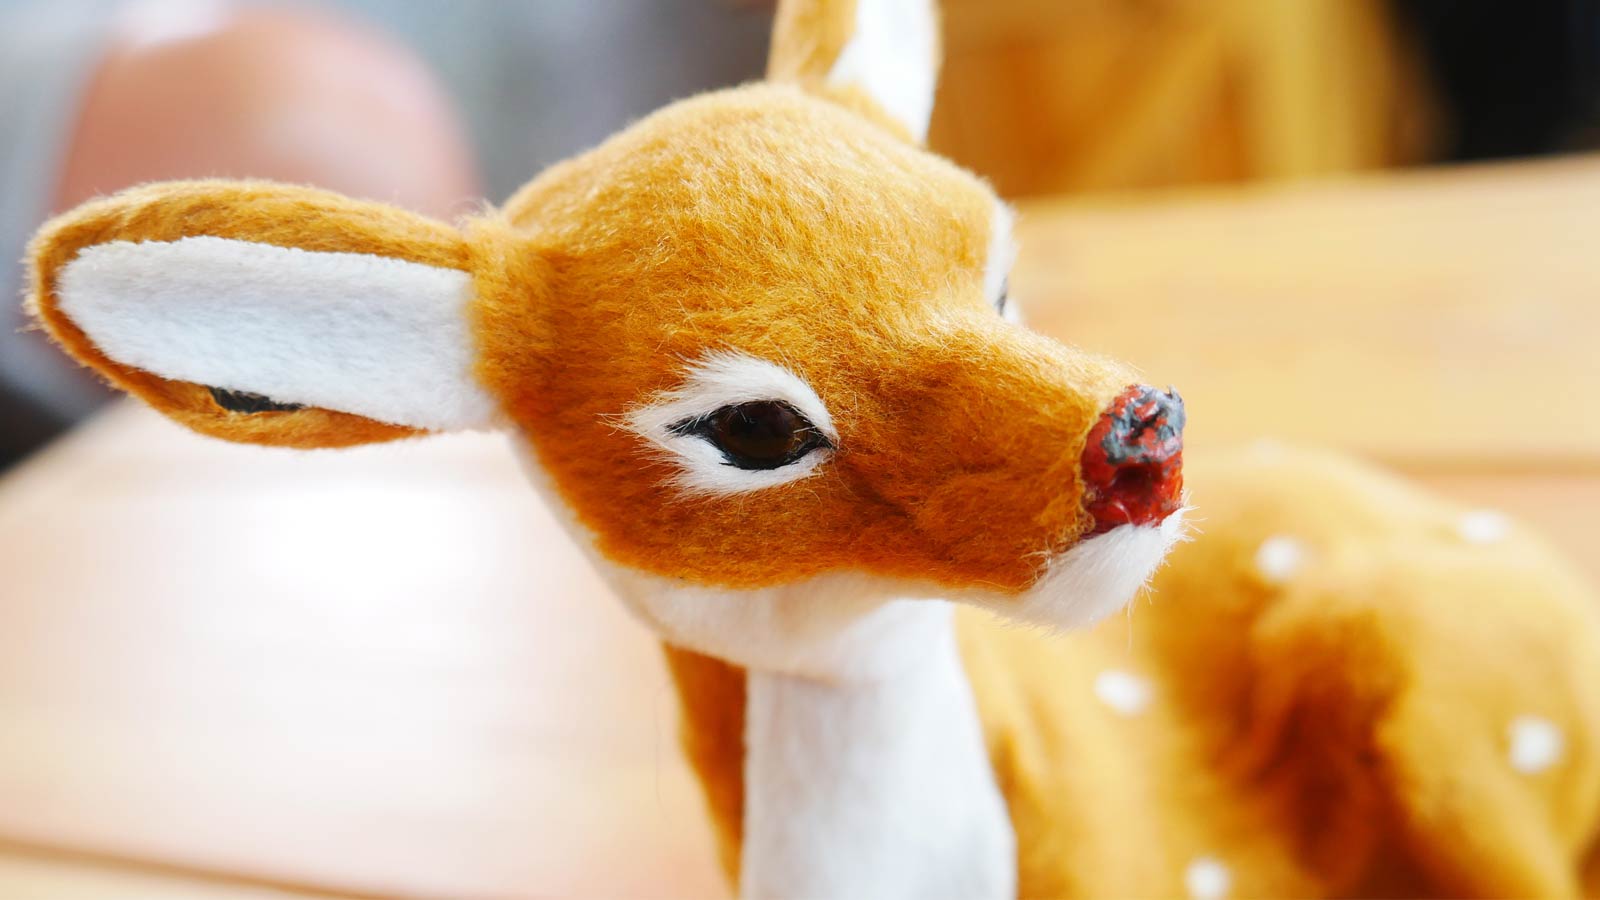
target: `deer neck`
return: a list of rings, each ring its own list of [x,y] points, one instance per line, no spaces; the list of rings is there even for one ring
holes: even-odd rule
[[[1016,874],[1015,837],[987,755],[972,691],[958,653],[950,605],[935,601],[897,601],[867,615],[887,617],[895,623],[874,642],[848,641],[850,677],[832,678],[751,668],[747,675],[741,887],[742,896],[990,897],[1014,895]]]
[[[724,596],[622,569],[607,562],[552,487],[529,444],[514,442],[531,482],[544,493],[631,612],[669,644],[746,670],[740,887],[743,897],[1014,897],[1016,885],[1015,835],[986,750],[974,697],[956,642],[952,607],[942,600],[878,601],[857,579],[820,579],[797,587]],[[725,695],[699,695],[680,681],[681,700],[690,707]]]

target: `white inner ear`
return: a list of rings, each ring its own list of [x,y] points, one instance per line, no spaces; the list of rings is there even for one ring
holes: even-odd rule
[[[1008,301],[1003,308],[999,305],[1017,256],[1017,247],[1013,234],[1015,214],[1009,205],[997,199],[994,204],[990,225],[990,234],[984,276],[984,294],[990,305],[996,307],[1008,321],[1019,322],[1017,304]]]
[[[217,237],[191,237],[172,242],[111,242],[86,248],[62,270],[58,284],[59,307],[113,360],[171,379],[262,395],[279,402],[328,408],[398,425],[441,431],[483,427],[493,420],[495,403],[473,378],[475,349],[466,313],[473,289],[467,272],[368,254],[314,252]]]
[[[856,86],[866,91],[886,112],[902,123],[919,142],[925,139],[934,102],[937,73],[937,23],[932,0],[856,0],[855,31],[828,74],[827,83],[840,86]]]
[[[740,469],[732,464],[717,447],[701,436],[674,432],[674,425],[710,414],[726,406],[759,401],[785,402],[811,422],[830,442],[837,443],[839,437],[826,407],[806,382],[782,366],[740,353],[719,352],[708,355],[689,369],[681,386],[629,411],[624,417],[628,428],[645,439],[679,470],[672,480],[690,493],[728,494],[757,490],[791,482],[814,474],[830,454],[821,448],[789,465],[767,470]]]

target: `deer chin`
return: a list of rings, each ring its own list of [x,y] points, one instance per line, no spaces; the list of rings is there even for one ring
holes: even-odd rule
[[[876,577],[846,573],[824,575],[787,585],[758,589],[732,589],[683,584],[626,570],[613,569],[611,581],[631,612],[666,642],[752,670],[835,683],[874,681],[888,678],[914,667],[950,628],[952,609],[948,602],[886,593],[895,587]]]
[[[1026,623],[1064,630],[1088,627],[1125,606],[1149,580],[1174,545],[1185,538],[1184,519],[1186,508],[1180,508],[1158,523],[1149,525],[1124,525],[1085,539],[1049,560],[1041,578],[1016,601],[998,610],[1002,615]]]
[[[611,581],[630,610],[665,641],[747,668],[833,682],[882,679],[914,665],[950,626],[951,599],[977,606],[1014,621],[1062,630],[1086,628],[1125,606],[1142,588],[1185,532],[1182,508],[1154,525],[1125,525],[1083,540],[1050,560],[1041,578],[1021,595],[1000,596],[987,591],[941,591],[936,587],[853,573],[830,574],[771,588],[741,590],[692,585],[609,565]]]

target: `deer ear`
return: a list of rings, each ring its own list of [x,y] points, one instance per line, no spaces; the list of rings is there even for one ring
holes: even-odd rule
[[[151,185],[86,205],[46,225],[31,247],[31,309],[67,352],[170,417],[200,432],[236,441],[303,447],[345,446],[423,433],[487,426],[495,406],[473,377],[474,346],[468,319],[472,288],[466,241],[451,227],[380,204],[360,203],[324,191],[260,183],[192,182]]]
[[[890,125],[919,144],[926,138],[934,100],[940,51],[939,28],[935,0],[782,0],[777,11],[768,68],[770,80],[798,82]]]

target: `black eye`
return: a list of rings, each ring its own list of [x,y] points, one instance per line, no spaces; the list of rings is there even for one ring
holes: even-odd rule
[[[275,401],[263,395],[253,393],[227,390],[215,387],[209,387],[210,392],[215,402],[222,408],[231,412],[251,414],[265,412],[296,411],[304,408],[304,405]]]
[[[1003,281],[994,304],[995,308],[998,313],[1004,314],[1009,300],[1009,275]]]
[[[816,448],[828,446],[828,440],[806,418],[788,404],[778,401],[753,401],[723,407],[708,415],[684,421],[672,427],[674,433],[703,437],[719,449],[734,467],[753,470],[771,470],[796,462]]]

